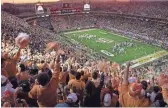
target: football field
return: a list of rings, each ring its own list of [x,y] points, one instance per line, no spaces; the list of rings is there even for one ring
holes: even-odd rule
[[[111,61],[114,61],[121,64],[126,62],[128,61],[132,61],[149,55],[154,54],[160,51],[164,51],[163,50],[162,48],[151,45],[135,40],[122,36],[118,34],[99,29],[88,29],[84,30],[80,30],[68,32],[65,32],[64,34],[72,43],[81,44],[101,54],[102,54]]]

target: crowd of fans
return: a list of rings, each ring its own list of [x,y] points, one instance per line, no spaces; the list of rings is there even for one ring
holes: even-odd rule
[[[79,106],[88,107],[150,107],[148,106],[157,107],[166,107],[168,103],[168,75],[166,75],[167,70],[167,58],[162,58],[162,60],[151,64],[151,68],[145,67],[134,69],[130,67],[131,63],[128,62],[126,66],[121,66],[116,63],[112,63],[104,59],[98,60],[101,58],[93,59],[89,58],[87,49],[82,49],[80,45],[74,45],[69,43],[57,34],[39,26],[32,26],[25,22],[25,21],[7,13],[2,11],[2,26],[1,59],[1,106],[4,107],[81,107]],[[84,16],[78,15],[80,16],[64,16],[60,18],[50,20],[61,24],[53,24],[54,29],[58,28],[58,32],[70,29],[79,29],[97,26],[105,28],[105,25],[102,24],[102,20],[107,26],[111,25],[111,29],[115,23],[111,23],[107,17],[103,18],[99,16],[89,15]],[[30,35],[30,41],[28,45],[23,45],[17,46],[15,39],[21,31]],[[163,73],[156,78],[154,67],[157,65],[162,68]],[[153,73],[151,78],[144,77],[144,73]],[[56,40],[56,43],[46,44]],[[129,28],[132,25],[127,24]],[[71,21],[73,17],[75,20]],[[84,21],[80,20],[81,17]],[[49,46],[53,45],[53,47]],[[50,50],[46,49],[50,48]]]
[[[99,11],[110,12],[122,14],[135,15],[143,16],[148,17],[157,18],[168,19],[168,13],[167,15],[168,11],[167,12],[168,8],[168,2],[166,1],[144,2],[145,1],[141,2],[136,2],[132,1],[130,2],[125,2],[121,3],[123,2],[107,3],[101,3],[101,5],[98,4],[100,3],[91,3],[91,10],[94,11]]]

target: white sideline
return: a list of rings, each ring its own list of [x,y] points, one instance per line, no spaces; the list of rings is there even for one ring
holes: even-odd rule
[[[65,34],[69,34],[81,32],[86,31],[97,30],[95,29],[87,29],[83,30],[80,30],[68,32],[63,33]]]
[[[137,59],[130,61],[133,63],[134,63],[131,67],[131,68],[135,68],[145,64],[151,62],[160,58],[168,55],[168,52],[164,50],[160,51],[159,51],[149,55],[141,57]],[[122,64],[125,65],[126,65],[126,63]]]

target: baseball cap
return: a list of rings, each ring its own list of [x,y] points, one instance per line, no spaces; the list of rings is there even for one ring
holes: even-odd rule
[[[136,82],[136,78],[134,77],[130,77],[129,79],[128,77],[128,82],[131,83],[135,83]]]
[[[78,99],[76,94],[74,93],[72,93],[68,95],[67,99],[71,99],[74,104]]]
[[[111,100],[112,102],[111,95],[108,93],[106,93],[104,97],[104,102],[103,102],[105,107],[107,107],[111,105]]]

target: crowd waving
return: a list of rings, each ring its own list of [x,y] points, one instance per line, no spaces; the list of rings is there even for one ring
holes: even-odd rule
[[[125,66],[121,66],[114,62],[110,62],[104,59],[96,60],[91,59],[86,56],[87,51],[81,50],[83,54],[76,54],[78,50],[77,46],[69,46],[70,44],[66,43],[56,34],[52,33],[45,29],[38,26],[34,28],[24,21],[2,11],[2,39],[1,46],[2,44],[1,69],[1,106],[4,107],[150,107],[148,106],[157,107],[166,107],[168,103],[168,75],[165,74],[168,70],[166,66],[164,72],[158,76],[150,78],[143,77],[143,69],[132,69],[130,61]],[[95,25],[100,26],[101,20],[100,22],[96,22],[97,17],[93,16],[85,16],[90,19],[88,22],[82,21],[87,28],[92,21],[96,21],[91,26]],[[72,27],[82,27],[82,24],[76,21],[70,23]],[[146,69],[147,73],[151,73],[152,69]],[[66,21],[63,25],[61,26],[66,26]],[[99,19],[107,19],[102,17]],[[74,15],[67,18],[74,17]]]

